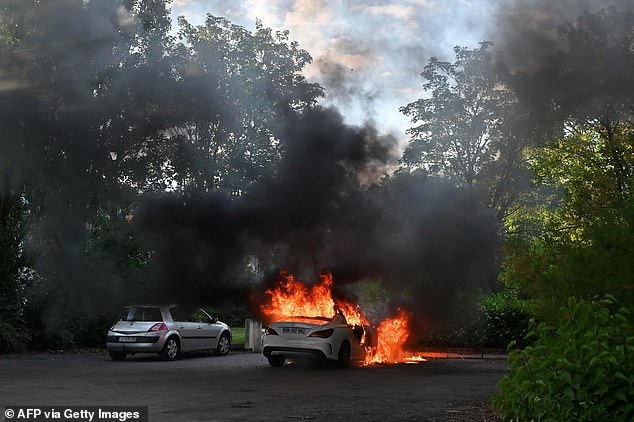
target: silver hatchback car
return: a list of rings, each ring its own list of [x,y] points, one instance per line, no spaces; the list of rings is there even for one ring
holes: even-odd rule
[[[187,352],[211,350],[218,355],[225,355],[229,353],[232,336],[231,331],[228,325],[213,318],[202,309],[177,305],[166,306],[146,305],[125,306],[117,322],[110,328],[107,334],[106,345],[112,360],[123,360],[128,354],[143,353],[158,353],[163,360],[174,360],[182,352]]]

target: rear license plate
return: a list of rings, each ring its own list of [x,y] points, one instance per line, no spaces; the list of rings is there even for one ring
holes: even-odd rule
[[[301,328],[289,327],[287,328],[283,328],[282,332],[286,334],[305,334],[306,330],[307,329]]]
[[[136,342],[137,338],[135,337],[119,337],[119,342]]]

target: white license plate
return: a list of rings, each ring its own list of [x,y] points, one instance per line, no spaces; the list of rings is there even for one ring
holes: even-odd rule
[[[119,342],[136,342],[137,338],[135,337],[119,337]]]
[[[306,330],[307,329],[302,328],[288,327],[287,328],[283,328],[282,332],[286,334],[305,334]]]

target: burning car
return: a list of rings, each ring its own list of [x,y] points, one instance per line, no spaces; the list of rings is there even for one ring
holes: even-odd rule
[[[282,367],[286,359],[301,356],[312,356],[320,360],[325,359],[337,361],[340,367],[348,367],[352,360],[365,361],[367,353],[371,352],[376,345],[376,335],[370,326],[349,325],[343,313],[337,313],[333,318],[321,317],[291,317],[271,324],[266,328],[263,340],[263,353],[267,358],[270,365],[274,367]]]
[[[357,305],[342,299],[333,300],[332,291],[333,278],[330,273],[320,275],[320,281],[312,286],[307,286],[286,272],[281,272],[274,287],[265,291],[267,299],[259,305],[264,318],[269,324],[265,331],[262,350],[271,365],[275,367],[282,367],[286,359],[301,356],[312,356],[317,358],[338,361],[340,366],[347,367],[352,360],[366,361],[375,353],[377,345],[377,333]]]
[[[120,315],[119,320],[108,330],[106,341],[106,345],[112,360],[123,360],[128,354],[143,353],[157,353],[165,360],[175,360],[181,352],[203,351],[208,350],[214,351],[218,355],[225,355],[229,353],[232,336],[230,327],[199,308],[193,308],[175,305],[165,306],[145,305],[141,306],[125,306]]]

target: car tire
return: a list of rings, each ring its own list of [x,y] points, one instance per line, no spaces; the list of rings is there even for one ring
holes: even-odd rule
[[[286,360],[284,356],[268,356],[268,360],[269,364],[273,367],[283,367],[285,360]]]
[[[172,336],[167,339],[163,348],[159,354],[162,360],[166,360],[171,361],[175,360],[178,356],[180,351],[180,344],[176,336]]]
[[[351,348],[349,342],[345,341],[344,341],[340,347],[338,354],[338,361],[339,367],[343,368],[347,368],[350,366],[351,354]]]
[[[120,361],[124,360],[127,355],[127,353],[126,352],[110,351],[109,350],[109,354],[112,360],[119,361]]]
[[[224,332],[220,337],[217,348],[215,350],[214,348],[214,353],[218,356],[224,356],[228,354],[230,350],[231,344],[230,335],[226,332]]]

